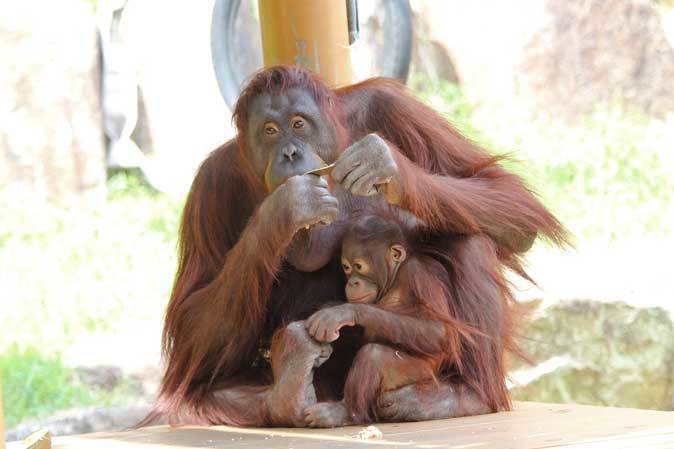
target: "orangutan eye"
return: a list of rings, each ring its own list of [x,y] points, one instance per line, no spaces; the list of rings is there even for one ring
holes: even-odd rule
[[[351,270],[351,266],[347,263],[342,263],[342,267],[344,272],[348,274]]]
[[[301,129],[304,127],[305,123],[303,118],[299,117],[293,117],[292,121],[291,119],[291,124],[294,129]]]
[[[264,127],[264,133],[269,136],[273,136],[279,132],[279,128],[274,124],[272,123],[266,123]]]
[[[356,263],[355,265],[354,263],[354,267],[357,271],[361,271],[363,267],[362,266],[360,263]]]

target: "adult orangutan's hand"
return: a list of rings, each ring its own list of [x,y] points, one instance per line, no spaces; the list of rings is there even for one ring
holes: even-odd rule
[[[398,167],[394,159],[391,148],[382,138],[375,134],[370,134],[346,149],[337,160],[331,174],[332,178],[346,190],[355,195],[364,196],[370,196],[383,193],[386,186],[391,183],[396,184],[399,173]]]
[[[327,182],[320,177],[311,175],[299,175],[291,177],[266,198],[261,209],[265,220],[279,221],[279,216],[292,227],[292,232],[318,224],[329,224],[337,215],[339,211],[339,201],[329,192]]]

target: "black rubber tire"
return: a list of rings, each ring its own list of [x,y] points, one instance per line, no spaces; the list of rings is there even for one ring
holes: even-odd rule
[[[217,81],[221,94],[229,108],[233,109],[241,89],[242,82],[248,74],[241,74],[237,69],[238,65],[232,60],[235,52],[233,46],[234,41],[231,37],[235,35],[233,25],[241,5],[241,0],[215,0],[211,23],[211,55]]]
[[[385,56],[382,76],[397,78],[403,82],[407,81],[411,61],[413,38],[412,14],[408,0],[386,0],[383,2],[385,10],[385,19],[383,31],[385,44],[382,50]]]
[[[241,0],[215,0],[211,24],[211,55],[218,85],[222,96],[228,106],[232,109],[240,92],[243,83],[254,71],[262,67],[261,56],[258,67],[247,66],[237,59],[236,54],[242,52],[238,45],[242,42],[236,38],[237,34],[235,24],[241,9]],[[411,58],[413,37],[412,16],[408,0],[385,0],[381,2],[384,9],[384,25],[383,29],[385,45],[380,49],[383,54],[381,60],[385,61],[382,72],[378,75],[400,79],[404,83],[407,79]]]

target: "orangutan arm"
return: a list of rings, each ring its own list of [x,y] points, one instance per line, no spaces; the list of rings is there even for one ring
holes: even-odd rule
[[[495,161],[481,168],[471,176],[463,177],[444,176],[433,174],[417,166],[394,148],[392,152],[398,168],[398,174],[387,188],[387,200],[412,212],[433,229],[443,232],[466,234],[484,233],[514,252],[523,252],[529,249],[538,234],[546,235],[559,244],[565,240],[564,228],[531,191],[527,189],[520,178],[499,166]]]
[[[390,344],[415,353],[430,355],[436,355],[442,352],[446,339],[445,326],[440,322],[424,318],[402,314],[365,304],[356,305],[355,316],[355,323],[365,329],[365,337],[368,342]]]
[[[243,207],[239,210],[242,229],[239,233],[230,225],[239,215],[229,215],[228,220],[219,220],[227,211],[250,202],[252,193],[239,190],[236,160],[228,156],[228,148],[224,147],[209,158],[199,171],[186,205],[181,230],[181,250],[178,274],[167,312],[164,333],[164,352],[168,363],[161,394],[171,396],[185,394],[192,383],[207,381],[217,375],[231,375],[246,367],[255,355],[269,291],[285,250],[298,230],[323,220],[330,221],[337,213],[336,200],[327,193],[327,186],[314,176],[299,176],[291,178],[267,197],[246,217]],[[224,177],[222,167],[229,170]]]
[[[436,230],[444,233],[475,234],[486,234],[499,245],[502,255],[525,252],[538,234],[558,244],[567,243],[566,230],[523,183],[521,179],[498,165],[499,159],[462,135],[440,114],[417,99],[402,85],[392,80],[378,78],[369,80],[338,90],[349,126],[355,136],[364,137],[345,150],[338,160],[332,176],[347,189],[357,195],[371,195],[384,193],[389,203],[398,205],[412,212]]]
[[[339,252],[339,248],[345,229],[345,221],[342,219],[337,219],[328,226],[320,224],[309,229],[300,229],[295,235],[285,253],[285,260],[289,262],[296,270],[304,272],[311,272],[319,270],[323,267]]]
[[[484,166],[475,168],[475,172],[469,176],[459,177],[433,174],[410,161],[394,145],[375,134],[370,134],[347,149],[340,158],[332,174],[336,181],[355,195],[371,195],[382,193],[388,202],[410,211],[434,230],[445,233],[460,234],[485,234],[516,252],[526,251],[531,245],[539,232],[557,242],[564,241],[564,232],[559,222],[524,185],[520,178],[508,172],[498,165],[495,159],[485,159]]]
[[[383,309],[375,305],[346,303],[338,306],[326,308],[318,311],[305,321],[305,326],[311,335],[319,341],[335,341],[339,336],[339,330],[346,326],[362,326],[365,331],[364,335],[368,342],[389,344],[399,347],[403,350],[426,355],[436,355],[443,352],[446,339],[445,325],[440,322],[421,317],[417,317]]]

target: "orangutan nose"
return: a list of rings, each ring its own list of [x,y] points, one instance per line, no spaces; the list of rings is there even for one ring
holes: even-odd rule
[[[356,288],[360,286],[360,280],[356,279],[351,279],[353,280],[349,280],[348,285],[349,287]]]
[[[291,161],[293,161],[293,159],[298,153],[297,147],[293,144],[288,144],[290,145],[285,146],[282,151],[285,158]]]

